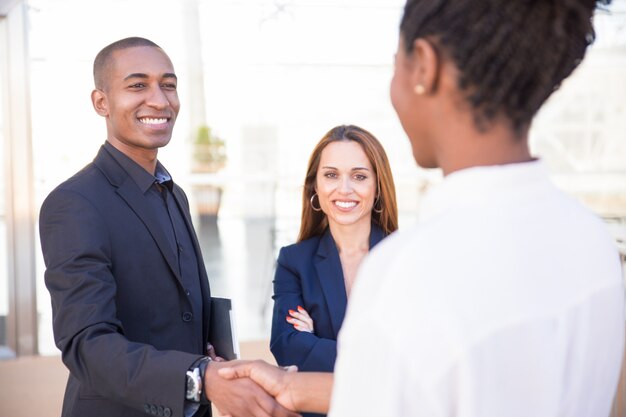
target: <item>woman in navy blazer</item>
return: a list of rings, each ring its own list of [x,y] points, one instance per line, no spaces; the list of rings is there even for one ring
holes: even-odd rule
[[[397,229],[397,212],[394,182],[385,151],[377,139],[369,132],[356,126],[339,126],[330,130],[316,146],[309,160],[303,192],[303,205],[300,231],[297,243],[280,249],[274,283],[274,305],[270,348],[279,366],[297,365],[300,371],[333,371],[336,357],[336,340],[344,318],[348,298],[358,266],[365,255],[386,236]]]

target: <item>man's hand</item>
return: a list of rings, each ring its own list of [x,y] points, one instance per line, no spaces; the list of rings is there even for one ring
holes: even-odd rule
[[[272,393],[269,394],[249,378],[237,378],[227,379],[218,375],[218,369],[226,367],[231,368],[239,362],[232,361],[230,362],[210,362],[206,369],[204,377],[204,388],[207,397],[221,413],[234,417],[246,417],[250,416],[257,417],[296,417],[300,414],[288,410],[274,399]]]
[[[275,397],[279,404],[289,409],[324,414],[328,413],[334,380],[332,373],[314,372],[297,372],[297,367],[293,366],[281,368],[270,365],[258,359],[252,362],[244,361],[232,361],[227,363],[219,369],[218,374],[224,378],[230,379],[241,378],[249,378],[261,386],[271,395]]]
[[[272,396],[275,397],[279,404],[290,410],[296,410],[295,404],[289,389],[289,373],[297,371],[297,367],[293,366],[285,368],[280,368],[269,364],[261,360],[254,361],[235,361],[229,362],[228,367],[220,369],[217,373],[222,377],[228,379],[249,378],[260,386]]]

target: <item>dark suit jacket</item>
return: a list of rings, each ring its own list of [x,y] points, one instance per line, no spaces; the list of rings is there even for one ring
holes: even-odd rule
[[[270,348],[279,366],[297,365],[300,371],[314,371],[333,372],[337,353],[336,342],[338,334],[343,322],[346,309],[347,298],[342,268],[337,248],[328,228],[322,236],[311,238],[293,245],[283,247],[279,253],[274,282],[274,305]],[[285,320],[289,309],[296,310],[298,305],[306,309],[314,322],[315,334],[298,331]],[[370,249],[383,239],[385,233],[377,226],[372,224],[370,236]]]
[[[185,371],[204,353],[208,335],[210,292],[205,269],[189,214],[188,202],[182,190],[177,185],[172,192],[188,226],[197,256],[201,280],[203,311],[195,316],[175,266],[176,258],[156,217],[138,187],[103,146],[92,163],[51,192],[43,204],[40,215],[40,237],[46,268],[45,281],[51,295],[55,341],[70,372],[63,405],[63,417],[111,417],[156,415],[182,417],[185,392]],[[204,407],[198,415],[210,415],[210,407]]]

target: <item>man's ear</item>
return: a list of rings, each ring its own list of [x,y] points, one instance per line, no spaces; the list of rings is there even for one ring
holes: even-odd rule
[[[94,89],[91,94],[92,105],[97,113],[101,116],[106,117],[109,115],[108,102],[107,98],[104,92],[98,89]]]
[[[423,38],[419,38],[414,41],[414,47],[411,56],[412,71],[411,78],[414,88],[417,88],[427,94],[435,92],[437,87],[441,63],[434,45],[429,41]]]

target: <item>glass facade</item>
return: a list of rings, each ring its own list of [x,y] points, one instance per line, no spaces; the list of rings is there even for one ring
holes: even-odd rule
[[[0,16],[0,359],[33,354],[27,349],[16,348],[17,344],[36,345],[40,355],[59,355],[53,341],[50,300],[43,278],[44,267],[37,232],[38,207],[55,186],[89,163],[106,137],[104,121],[94,112],[90,102],[92,61],[102,46],[126,36],[144,36],[160,44],[170,55],[179,78],[179,92],[182,106],[172,141],[159,157],[189,196],[213,295],[233,298],[240,342],[260,340],[265,348],[270,332],[272,281],[278,248],[296,241],[300,220],[301,186],[308,157],[315,143],[330,127],[345,123],[359,124],[374,133],[386,147],[396,182],[401,228],[412,225],[424,191],[441,178],[439,172],[416,168],[408,141],[391,107],[388,91],[400,13],[406,0],[335,0],[331,1],[217,0],[113,0],[86,2],[82,0],[28,0],[26,8],[27,30],[19,26],[10,33],[8,19]],[[626,106],[626,0],[613,0],[610,12],[597,16],[598,38],[583,64],[544,107],[532,126],[530,141],[534,153],[545,160],[557,184],[596,211],[605,221],[626,261]],[[194,172],[194,138],[199,128],[206,125],[225,142],[227,160],[218,172]],[[31,152],[15,153],[15,144],[29,142],[31,128],[33,178],[28,178],[26,187],[15,187],[13,166],[24,166]],[[8,73],[29,75],[30,92],[21,85],[16,89],[30,98],[30,109],[11,113],[16,95]],[[8,41],[28,34],[28,69],[8,57],[23,46]],[[625,416],[626,380],[623,376],[612,417]],[[31,191],[35,208],[15,204],[11,189]],[[27,283],[32,267],[36,276],[36,296]],[[208,186],[221,190],[206,199],[200,190]],[[348,31],[320,30],[345,27],[347,22],[361,22]],[[21,116],[22,133],[8,131]],[[21,243],[16,237],[32,236],[35,245]],[[93,31],[94,22],[102,22],[105,30]],[[128,10],[141,10],[141,19]]]
[[[6,118],[5,111],[6,95],[4,82],[0,82],[0,174],[0,214],[0,358],[9,354],[7,332],[9,309],[9,290],[8,263],[7,210],[6,204],[7,192],[6,175],[4,175],[6,168],[6,154],[5,150],[7,141],[6,135],[7,127],[5,122]],[[6,56],[5,18],[0,17],[0,75],[4,75],[4,70],[7,67]],[[0,79],[4,80],[5,76],[1,76]]]
[[[273,270],[278,249],[295,241],[299,225],[301,187],[308,156],[321,135],[337,124],[352,123],[366,127],[381,140],[389,156],[397,187],[401,229],[414,221],[423,191],[440,179],[440,173],[416,168],[408,141],[391,107],[388,90],[397,38],[397,27],[404,0],[338,0],[334,2],[292,2],[280,8],[273,1],[253,0],[238,2],[219,0],[174,3],[163,0],[134,0],[148,14],[140,21],[127,12],[128,2],[120,0],[90,3],[79,0],[29,1],[34,190],[35,206],[39,207],[48,192],[91,160],[106,137],[104,121],[94,113],[90,101],[92,60],[102,46],[123,37],[137,35],[152,39],[169,53],[179,78],[179,93],[182,105],[172,141],[159,155],[164,164],[189,195],[214,295],[234,298],[241,340],[269,338]],[[626,254],[626,148],[622,132],[626,131],[623,101],[626,91],[626,59],[625,0],[616,0],[609,15],[601,12],[597,18],[598,38],[582,65],[549,101],[533,123],[530,140],[534,153],[545,160],[557,183],[601,215]],[[194,171],[194,139],[204,125],[223,140],[227,158],[222,169],[209,172]],[[58,353],[52,342],[49,298],[43,283],[43,265],[38,248],[36,258],[40,353]],[[357,19],[361,24],[341,36],[318,30],[320,21],[333,28]],[[106,33],[89,31],[93,21],[114,21]],[[78,19],[66,17],[69,8]],[[93,33],[77,39],[75,33]],[[206,194],[211,187],[219,193]]]
[[[31,130],[28,52],[27,7],[24,3],[16,2],[9,8],[4,10],[5,15],[0,18],[0,168],[2,173],[0,183],[0,312],[3,318],[1,327],[4,347],[0,353],[4,357],[18,355],[33,355],[37,353],[37,329],[34,260],[34,210],[31,196],[34,182],[31,173]]]

